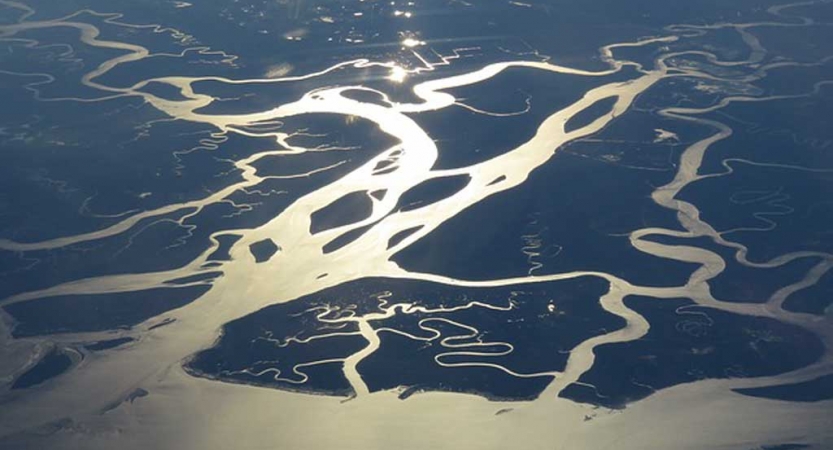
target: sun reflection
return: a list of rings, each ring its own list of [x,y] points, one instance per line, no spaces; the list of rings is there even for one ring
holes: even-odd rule
[[[405,38],[401,43],[403,46],[411,48],[425,44],[425,42],[412,38]]]
[[[391,72],[387,79],[392,81],[396,83],[401,83],[407,78],[408,72],[403,68],[399,66],[394,66],[391,68]]]

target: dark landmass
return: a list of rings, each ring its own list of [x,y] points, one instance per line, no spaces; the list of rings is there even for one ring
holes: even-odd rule
[[[466,175],[457,176],[433,178],[418,184],[402,194],[395,209],[402,211],[408,211],[429,205],[452,196],[466,187],[470,181],[470,177]]]
[[[344,375],[339,361],[294,369],[296,365],[331,359],[343,359],[368,345],[354,322],[329,323],[325,320],[373,313],[397,303],[406,303],[433,310],[443,309],[448,311],[399,313],[390,318],[371,321],[382,341],[380,348],[359,363],[358,369],[371,391],[404,388],[404,397],[419,391],[448,391],[473,393],[495,399],[519,400],[535,398],[552,379],[548,375],[526,378],[512,376],[495,367],[441,367],[434,358],[445,364],[476,363],[497,364],[522,374],[563,370],[570,349],[588,338],[624,327],[624,320],[602,310],[598,300],[607,291],[607,283],[601,279],[581,278],[566,281],[491,288],[464,288],[410,280],[370,279],[351,282],[284,304],[271,306],[227,325],[215,347],[198,354],[187,364],[191,372],[205,377],[332,395],[347,395],[351,389]],[[483,351],[483,356],[443,354],[456,351]],[[446,310],[479,302],[467,309]],[[510,354],[498,355],[506,352],[509,344],[514,348]],[[329,337],[313,338],[330,333],[340,333]],[[408,338],[396,332],[410,334],[418,339]],[[308,342],[294,342],[292,338]]]
[[[800,258],[780,266],[769,268],[750,267],[742,264],[736,260],[736,249],[717,245],[709,238],[702,237],[696,238],[682,238],[659,235],[652,235],[645,240],[669,245],[694,247],[709,250],[721,256],[726,264],[725,269],[717,276],[709,280],[712,296],[722,301],[741,303],[764,303],[780,289],[802,280],[811,268],[820,262],[818,258]],[[803,295],[815,287],[811,287],[793,294],[790,298]]]
[[[168,311],[181,307],[195,300],[207,291],[211,286],[194,286],[195,287],[159,288],[142,291],[94,295],[74,295],[50,297],[9,305],[3,308],[18,322],[12,332],[15,337],[24,337],[48,334],[99,331],[121,328],[127,328]]]
[[[280,251],[280,247],[271,239],[265,239],[251,244],[249,248],[251,253],[254,257],[256,262],[259,263],[265,262],[271,259],[274,255]]]
[[[182,285],[200,282],[205,281],[212,280],[218,277],[222,276],[222,272],[218,272],[208,272],[190,276],[168,281],[166,284],[175,285]]]
[[[310,233],[314,234],[358,222],[368,218],[372,214],[373,203],[368,193],[364,191],[359,191],[346,194],[333,202],[314,212],[311,216]]]
[[[750,396],[786,401],[799,402],[815,402],[833,399],[833,375],[827,375],[806,382],[758,388],[742,389],[736,389],[735,392]]]
[[[73,365],[73,361],[71,357],[56,349],[54,349],[48,353],[35,365],[30,369],[18,377],[12,384],[11,389],[15,390],[28,388],[40,384],[65,372]]]
[[[429,235],[393,256],[393,260],[408,270],[433,273],[464,279],[489,279],[525,276],[529,274],[540,275],[580,270],[594,270],[605,271],[638,284],[664,286],[684,284],[696,265],[665,260],[642,253],[631,246],[626,233],[650,223],[678,227],[674,214],[654,204],[648,196],[652,189],[647,182],[651,176],[664,176],[595,161],[559,152],[552,162],[534,171],[523,185],[487,198],[445,222]],[[540,242],[537,246],[530,247],[530,238]],[[529,252],[540,253],[531,258]],[[588,176],[594,180],[587,184]]]
[[[821,278],[817,284],[792,294],[784,303],[784,308],[789,311],[800,312],[821,315],[833,314],[833,308],[830,307],[833,305],[833,273],[829,272]]]
[[[126,344],[135,340],[134,338],[126,337],[102,341],[90,344],[85,344],[84,348],[91,351],[102,351],[107,350],[118,347],[122,345]]]
[[[639,297],[626,299],[626,304],[647,318],[652,326],[647,335],[638,340],[626,343],[605,345],[597,348],[595,366],[578,380],[586,385],[572,384],[560,396],[580,402],[612,408],[624,408],[628,403],[642,399],[663,388],[707,378],[756,377],[779,374],[808,365],[822,355],[824,348],[821,342],[810,332],[766,318],[743,316],[697,306],[686,300],[658,300]]]

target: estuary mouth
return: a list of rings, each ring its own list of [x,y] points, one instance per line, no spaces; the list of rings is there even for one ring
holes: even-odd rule
[[[674,15],[647,1],[626,7],[604,0],[556,5],[551,2],[376,1],[128,2],[73,4],[0,0],[0,348],[0,448],[445,448],[677,448],[824,448],[833,438],[824,420],[833,402],[831,203],[833,137],[825,124],[831,108],[830,3],[706,7],[702,1]]]

